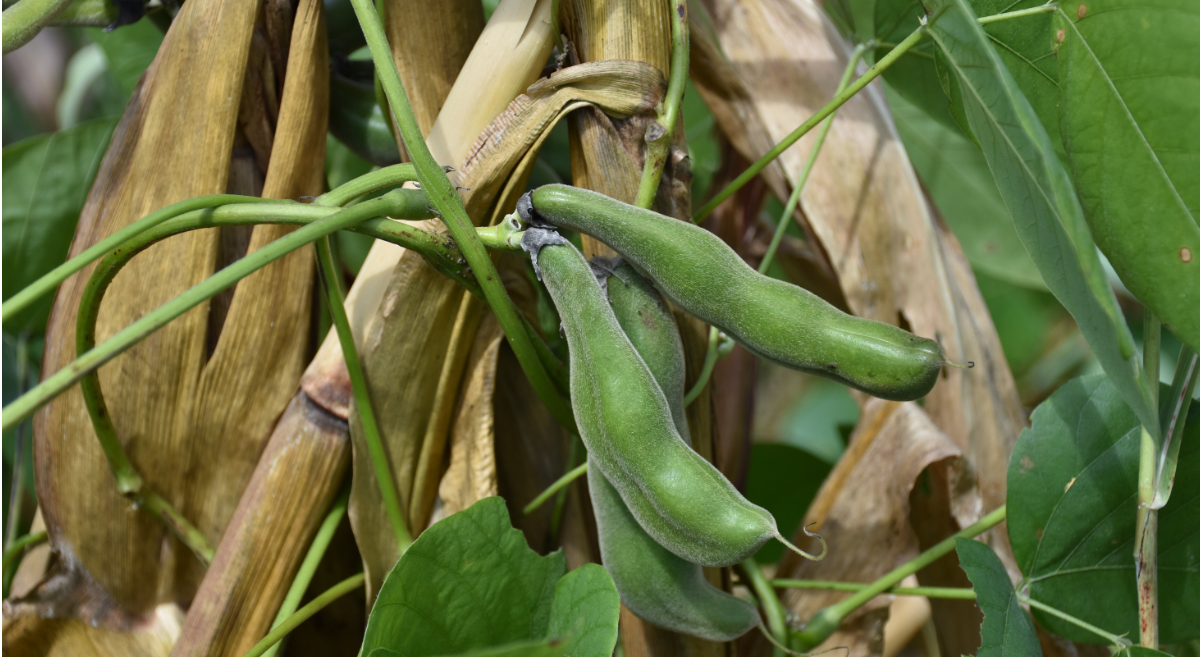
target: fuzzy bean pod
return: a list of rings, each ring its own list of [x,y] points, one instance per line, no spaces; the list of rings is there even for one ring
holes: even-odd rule
[[[695,316],[721,329],[755,354],[788,367],[835,380],[881,398],[902,401],[918,399],[931,391],[946,360],[939,344],[885,323],[847,315],[804,289],[757,273],[718,237],[698,227],[582,189],[557,184],[540,187],[519,207],[527,216],[531,205],[534,217],[559,227],[585,232],[610,245],[641,273],[649,278],[666,297]]]
[[[760,617],[753,604],[733,596],[709,584],[701,566],[684,560],[660,545],[642,528],[597,465],[589,464],[588,473],[589,488],[597,523],[602,561],[612,577],[624,604],[638,616],[661,627],[712,641],[730,641],[760,624]],[[607,276],[607,292],[615,317],[665,394],[677,429],[686,442],[689,434],[685,418],[684,394],[685,372],[683,345],[674,319],[658,292],[628,265],[593,258],[592,267],[602,281]]]
[[[725,566],[742,561],[772,537],[780,537],[772,514],[746,500],[721,473],[689,447],[676,429],[667,399],[648,368],[622,330],[588,264],[571,244],[552,231],[533,228],[526,230],[522,245],[529,253],[560,314],[570,354],[570,392],[576,422],[591,459],[613,485],[638,523],[660,544],[689,562],[712,566]]]

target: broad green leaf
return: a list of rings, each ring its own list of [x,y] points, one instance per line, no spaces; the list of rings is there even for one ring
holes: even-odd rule
[[[368,620],[362,651],[363,655],[383,646],[407,657],[448,655],[546,637],[555,585],[565,572],[565,559],[560,551],[543,558],[529,548],[521,531],[512,528],[504,500],[491,496],[429,527],[407,550],[385,580]]]
[[[90,28],[86,30],[88,37],[102,48],[108,61],[108,68],[124,92],[128,95],[134,90],[143,74],[155,57],[164,37],[163,33],[149,20],[141,20],[108,32],[100,28]]]
[[[552,603],[547,637],[565,640],[565,655],[572,657],[607,657],[612,655],[618,638],[618,624],[620,613],[620,598],[612,578],[604,568],[597,564],[586,564],[562,577],[556,585]]]
[[[1016,233],[1012,220],[979,147],[957,130],[945,126],[888,86],[888,99],[897,131],[913,164],[945,220],[955,234],[973,268],[1003,281],[1030,288],[1045,290],[1045,284]]]
[[[962,90],[963,106],[973,134],[977,138],[1021,240],[1050,289],[1076,321],[1100,363],[1142,421],[1157,435],[1157,411],[1150,399],[1147,384],[1136,357],[1133,340],[1108,283],[1073,188],[1041,122],[988,39],[965,0],[926,0],[931,22],[929,32]]]
[[[439,656],[440,657],[559,657],[567,654],[567,642],[555,639],[545,639],[540,641],[525,641],[507,645],[470,651],[453,655]],[[408,655],[385,648],[375,648],[367,657],[408,657]]]
[[[802,449],[784,443],[756,443],[752,445],[746,485],[746,497],[752,502],[767,509],[775,518],[781,533],[786,536],[792,536],[802,520],[803,516],[831,469],[831,464]],[[754,556],[759,563],[775,563],[783,556],[785,549],[778,541],[768,541]]]
[[[1149,648],[1138,646],[1132,646],[1115,653],[1114,657],[1170,657],[1171,654]]]
[[[101,119],[81,124],[71,129],[30,138],[3,148],[3,298],[9,298],[64,261],[82,208],[116,123],[116,119]],[[26,310],[6,322],[5,329],[14,333],[24,331],[42,333],[53,298],[47,295]]]
[[[1200,228],[1197,219],[1200,203],[1200,5],[1192,0],[1159,0],[1132,2],[1125,0],[1061,4],[1053,23],[1064,39],[1059,49],[1063,138],[1081,202],[1096,241],[1128,288],[1185,342],[1200,350]]]
[[[948,129],[959,132],[960,128],[950,114],[950,102],[939,79],[934,60],[936,46],[928,39],[922,41],[883,72],[883,77],[896,93]],[[926,14],[919,0],[879,0],[875,4],[874,26],[878,47],[874,54],[875,60],[883,57],[893,45],[900,42],[920,26],[919,20]]]
[[[1008,528],[1014,556],[1025,577],[1031,597],[1113,633],[1137,635],[1137,607],[1133,552],[1141,424],[1106,377],[1096,375],[1076,378],[1060,388],[1032,414],[1031,425],[1018,439],[1008,469]],[[1174,492],[1169,503],[1160,511],[1158,531],[1160,626],[1162,640],[1170,644],[1200,635],[1200,559],[1200,538],[1196,518],[1200,516],[1200,423],[1194,415],[1184,430]],[[1053,632],[1074,641],[1095,642],[1099,639],[1087,631],[1035,610],[1038,622]]]
[[[1014,588],[1000,559],[988,546],[970,539],[958,538],[955,543],[960,564],[970,580],[976,595],[976,604],[984,615],[980,632],[981,643],[976,657],[1029,657],[1042,655],[1039,642],[1033,626],[1020,606]]]

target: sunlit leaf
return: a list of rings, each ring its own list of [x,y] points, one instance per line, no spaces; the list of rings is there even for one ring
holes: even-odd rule
[[[1047,285],[1075,319],[1102,366],[1142,421],[1157,433],[1157,413],[1137,361],[1133,340],[1107,281],[1071,183],[1052,146],[1044,127],[964,0],[926,0],[932,18],[929,31],[953,77],[961,87],[964,111],[1013,220],[1016,230]]]
[[[1008,472],[1008,524],[1013,553],[1029,585],[1029,596],[1113,633],[1137,635],[1137,603],[1133,556],[1141,424],[1106,377],[1096,375],[1077,378],[1061,387],[1031,415],[1031,427],[1022,433],[1014,450]],[[1185,426],[1173,497],[1159,514],[1158,557],[1160,630],[1163,642],[1172,643],[1200,636],[1200,561],[1200,537],[1195,520],[1200,511],[1200,423],[1194,418]],[[1035,610],[1038,622],[1057,634],[1078,642],[1100,642],[1092,633]]]
[[[153,60],[165,35],[149,20],[141,20],[109,32],[99,28],[92,28],[87,30],[88,37],[100,46],[108,61],[108,68],[126,95],[132,92],[142,75]]]
[[[1186,0],[1156,0],[1148,3],[1122,0],[1061,4],[1053,23],[1062,41],[1059,51],[1063,135],[1080,200],[1098,246],[1103,250],[1128,288],[1192,348],[1200,348],[1200,227],[1195,216],[1200,208],[1200,111],[1200,4]]]
[[[604,568],[597,564],[585,564],[561,578],[556,586],[552,603],[547,638],[561,638],[566,642],[565,654],[575,657],[607,657],[612,654],[617,642],[617,632],[620,613],[620,598],[612,578]]]

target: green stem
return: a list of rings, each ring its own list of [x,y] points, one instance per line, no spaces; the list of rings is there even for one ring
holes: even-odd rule
[[[710,327],[708,345],[704,363],[701,371],[695,383],[685,396],[685,406],[689,406],[700,394],[710,378],[719,355],[717,347],[721,334],[716,327]]]
[[[1156,406],[1158,402],[1158,386],[1160,378],[1161,323],[1161,320],[1153,313],[1147,309],[1144,316],[1143,339],[1143,366],[1149,388],[1151,402]]]
[[[350,481],[348,477],[339,494],[317,532],[272,625],[272,630],[280,625],[296,611],[313,578],[317,567],[320,563],[338,527],[346,513],[350,491]],[[265,653],[265,657],[276,657],[283,643],[277,643]]]
[[[319,239],[317,243],[317,253],[327,291],[331,313],[349,375],[357,411],[385,508],[395,536],[399,554],[403,554],[411,544],[412,540],[402,513],[395,483],[391,473],[389,461],[381,440],[370,396],[344,306],[344,300],[337,271],[326,239]]]
[[[836,114],[836,109],[823,124],[815,145],[812,149],[803,169],[794,186],[767,250],[757,270],[761,275],[766,273],[793,217],[802,191],[834,121]],[[866,43],[856,47],[845,69],[835,94],[843,93],[848,85],[856,67],[870,44]]]
[[[978,18],[977,21],[980,25],[1033,15],[1052,12],[1057,9],[1057,3],[1052,2],[1041,6],[983,17]]]
[[[586,461],[584,463],[574,468],[560,478],[552,484],[540,494],[523,509],[523,514],[530,514],[552,497],[555,493],[564,488],[587,472],[588,465]]]
[[[559,393],[546,370],[488,254],[479,239],[456,190],[443,169],[434,160],[423,138],[397,70],[382,24],[371,0],[351,0],[376,66],[377,71],[407,151],[415,167],[422,189],[471,268],[515,355],[540,399],[560,423],[573,430],[574,420],[569,403]]]
[[[864,88],[905,53],[919,42],[927,27],[921,26],[907,37],[862,76],[857,79],[826,105],[770,150],[699,210],[693,218],[693,222],[697,223],[703,219],[738,190],[757,175],[787,149]]]
[[[24,481],[24,464],[25,423],[21,422],[16,428],[12,459],[13,467],[10,483],[10,496],[8,510],[8,519],[4,537],[6,549],[16,538],[20,530],[22,501]],[[29,378],[29,339],[27,333],[23,332],[18,336],[16,345],[17,397],[23,394]]]
[[[50,25],[58,27],[105,27],[116,21],[119,15],[119,11],[115,4],[109,0],[74,0],[68,7],[54,18]]]
[[[246,653],[243,657],[260,657],[270,648],[306,620],[336,600],[358,588],[363,584],[365,577],[362,572],[347,579],[332,587],[293,614],[273,629],[259,642]]]
[[[1140,641],[1141,646],[1158,649],[1157,524],[1158,516],[1153,504],[1158,452],[1156,441],[1146,428],[1142,425],[1140,451],[1134,556],[1138,598]]]
[[[344,206],[360,196],[391,186],[417,180],[416,171],[412,164],[402,163],[381,168],[358,177],[319,197],[314,201],[314,205],[331,206]]]
[[[301,204],[276,202],[269,221],[309,223],[218,272],[211,277],[133,323],[98,347],[89,350],[3,409],[3,430],[8,430],[75,383],[175,318],[219,293],[223,289],[291,251],[329,233],[353,226],[365,219],[384,214],[406,216],[411,201],[402,194],[405,190],[396,190],[383,197],[321,217],[329,210]],[[151,244],[154,235],[167,236],[149,230],[137,243],[115,251],[98,265],[87,285],[94,295],[106,288],[125,261]],[[407,233],[417,230],[407,227],[399,232]],[[206,211],[217,214],[223,209]],[[425,212],[422,202],[418,212]]]
[[[803,631],[796,634],[801,650],[808,650],[820,644],[831,635],[848,615],[876,596],[897,585],[906,578],[955,550],[955,538],[974,538],[1003,521],[1006,516],[1006,506],[1002,506],[975,523],[939,543],[912,560],[900,566],[848,598],[821,610],[807,623]]]
[[[638,207],[651,209],[669,153],[688,77],[689,61],[689,32],[686,0],[674,0],[671,11],[672,53],[670,76],[666,95],[663,101],[663,109],[659,114],[656,128],[663,131],[657,138],[647,142],[646,159],[635,202]]]
[[[2,24],[3,54],[7,55],[32,39],[61,12],[70,4],[72,0],[21,0],[14,5],[3,11]]]
[[[1078,618],[1022,594],[1018,593],[1017,596],[1020,601],[1032,607],[1089,631],[1116,646],[1128,647],[1131,643],[1128,639],[1105,631]]]
[[[784,646],[788,645],[787,613],[775,592],[771,581],[767,580],[757,562],[751,557],[741,562],[740,566],[746,574],[750,584],[763,609],[767,622],[767,626],[771,633],[779,643]],[[776,648],[775,655],[781,655],[783,651]]]
[[[235,203],[280,203],[276,200],[234,195],[213,195],[193,198],[163,208],[115,232],[49,272],[4,302],[0,308],[0,316],[4,322],[27,308],[36,300],[55,289],[70,276],[137,235],[170,219],[195,210],[205,209]]]
[[[37,545],[47,540],[49,536],[45,530],[28,534],[11,541],[9,545],[3,551],[3,598],[8,598],[12,580],[14,576],[26,549]]]
[[[969,588],[927,587],[892,587],[884,590],[880,594],[915,596],[943,599],[975,599],[975,591]],[[852,592],[858,592],[866,589],[871,584],[815,580],[775,579],[770,582],[772,587],[781,588],[813,589]]]

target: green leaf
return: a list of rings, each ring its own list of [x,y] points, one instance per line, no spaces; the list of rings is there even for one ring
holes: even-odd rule
[[[469,651],[451,656],[439,656],[442,657],[559,657],[567,654],[567,643],[560,640],[552,639],[546,639],[539,641],[525,641],[501,646]],[[387,648],[376,648],[369,653],[368,657],[408,657],[408,656]]]
[[[786,536],[792,536],[802,520],[804,513],[812,501],[831,469],[831,464],[808,452],[792,445],[780,443],[756,443],[752,445],[746,485],[746,496],[750,501],[767,509],[775,518],[781,533]],[[775,563],[783,556],[785,549],[778,541],[769,541],[754,556],[759,563]]]
[[[931,15],[929,31],[963,92],[963,106],[973,134],[977,138],[1021,240],[1049,288],[1075,319],[1100,363],[1141,420],[1157,435],[1157,411],[1149,396],[1149,390],[1137,360],[1133,340],[1105,276],[1073,188],[1042,124],[964,0],[926,0]]]
[[[143,74],[155,57],[164,37],[163,33],[149,20],[141,20],[106,33],[102,28],[90,28],[86,30],[88,37],[102,48],[108,61],[108,68],[124,92],[128,95],[134,90]]]
[[[560,551],[542,558],[527,546],[523,533],[512,527],[503,499],[492,496],[429,527],[408,549],[385,580],[368,621],[361,653],[369,655],[374,648],[385,647],[411,657],[453,654],[546,637],[555,585],[565,572],[565,559]]]
[[[900,96],[948,129],[957,132],[962,131],[950,112],[950,102],[939,78],[935,63],[935,46],[931,41],[923,40],[883,72],[884,79]],[[874,54],[877,60],[891,50],[892,45],[901,41],[919,27],[919,20],[925,13],[920,0],[880,0],[875,5],[874,27],[877,42],[884,45],[877,48]]]
[[[555,588],[547,637],[565,639],[565,655],[572,657],[607,657],[613,654],[618,636],[618,624],[620,613],[620,598],[612,578],[604,568],[597,564],[586,564],[561,578]]]
[[[986,161],[978,146],[957,130],[945,126],[888,86],[888,99],[896,127],[911,161],[944,218],[959,240],[972,267],[995,278],[1024,287],[1045,290],[1045,284],[1016,233],[1012,220],[997,188]]]
[[[9,298],[64,261],[81,211],[116,123],[116,119],[101,119],[81,124],[71,129],[27,139],[3,149],[3,298]],[[48,295],[6,322],[5,329],[14,333],[24,331],[39,334],[43,331],[53,297]]]
[[[1113,633],[1137,635],[1137,604],[1133,554],[1141,426],[1107,377],[1096,375],[1076,378],[1060,388],[1032,413],[1031,425],[1018,439],[1008,469],[1008,528],[1014,556],[1027,581],[1031,597]],[[1200,510],[1200,423],[1194,415],[1184,430],[1174,492],[1169,503],[1160,511],[1158,536],[1159,566],[1160,631],[1163,642],[1174,643],[1200,635],[1200,560],[1200,532],[1195,531]],[[1057,634],[1078,642],[1097,642],[1094,634],[1035,610],[1038,622]]]
[[[1132,646],[1115,653],[1114,657],[1170,657],[1169,653],[1163,652],[1149,648],[1138,646]]]
[[[1063,135],[1079,197],[1097,244],[1109,258],[1124,284],[1186,343],[1200,350],[1200,229],[1196,215],[1200,207],[1200,110],[1200,5],[1191,0],[1159,0],[1132,2],[1124,0],[1061,4],[1054,21],[1064,38],[1059,51]]]
[[[1020,657],[1041,656],[1040,644],[1032,624],[1020,606],[1013,586],[1002,563],[992,549],[981,543],[970,539],[958,538],[955,543],[960,564],[970,580],[976,593],[976,604],[984,615],[980,633],[981,645],[976,657]]]

